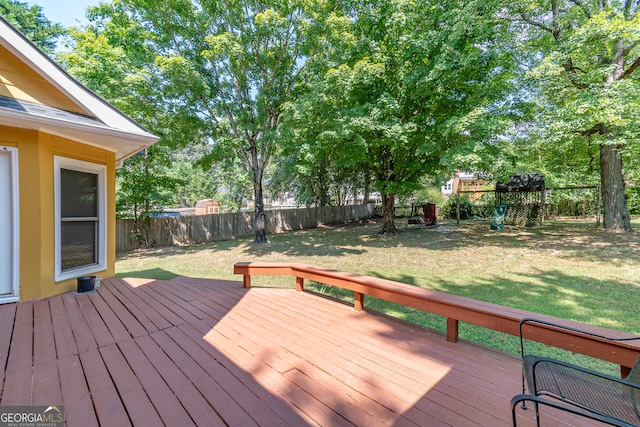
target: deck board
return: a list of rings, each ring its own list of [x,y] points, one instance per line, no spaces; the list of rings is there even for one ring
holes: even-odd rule
[[[48,299],[51,314],[52,326],[56,348],[56,355],[57,359],[62,359],[78,353],[78,349],[64,306],[62,296],[57,296]]]
[[[242,288],[242,282],[179,277],[169,281],[110,278],[95,292],[78,295],[70,293],[34,302],[17,303],[0,306],[0,360],[2,384],[1,405],[64,405],[67,426],[121,425],[294,426],[511,426],[509,399],[520,391],[520,361],[516,358],[465,342],[451,343],[441,334],[366,311],[357,312],[350,306],[294,289]],[[594,426],[560,413],[550,413],[545,420],[552,426]],[[521,425],[532,426],[532,411],[526,412]]]
[[[96,338],[93,334],[91,329],[87,321],[84,317],[79,307],[78,299],[86,298],[86,295],[76,296],[70,293],[67,293],[62,296],[65,311],[67,315],[69,325],[71,329],[79,352],[83,352],[92,349],[97,348]]]
[[[36,405],[59,406],[63,404],[62,392],[58,367],[58,363],[55,359],[33,366],[33,378],[39,379],[33,382],[32,389],[31,404]]]
[[[87,386],[86,375],[83,369],[78,355],[74,355],[58,360],[58,368],[60,376],[63,404],[64,408],[65,422],[67,426],[83,426],[90,427],[99,425],[95,410],[92,401],[93,396],[91,395]]]
[[[139,380],[128,364],[117,346],[114,344],[99,349],[101,355],[103,359],[119,395],[122,400],[131,420],[134,425],[162,425],[161,419],[153,404],[144,390]]]
[[[211,373],[202,368],[191,356],[188,352],[172,340],[169,331],[161,331],[150,335],[154,340],[173,361],[178,365],[180,369],[185,375],[189,379],[212,406],[228,424],[243,426],[256,426],[258,425],[244,409],[241,405],[242,399],[235,400],[230,394],[234,394],[232,390],[226,390]],[[240,384],[236,381],[232,385],[237,388]]]
[[[14,328],[12,335],[11,343],[9,348],[10,352],[7,358],[6,373],[31,368],[33,364],[33,303],[28,302],[23,304],[19,304],[16,309]],[[26,333],[23,331],[29,331]]]
[[[127,318],[131,317],[130,313],[125,309],[121,309],[121,306],[113,299],[108,303],[104,296],[100,295],[97,293],[90,293],[88,296],[98,315],[103,319],[106,326],[114,341],[117,342],[130,339],[132,335],[130,334],[128,329],[124,324],[120,316]],[[117,310],[120,309],[117,314],[114,310]],[[142,333],[143,328],[140,327]]]
[[[102,425],[126,426],[132,424],[118,394],[116,389],[112,384],[111,378],[100,353],[97,348],[80,354],[80,358],[82,366],[93,401],[97,418]]]
[[[82,316],[85,320],[85,324],[89,327],[96,342],[97,347],[103,347],[112,344],[116,341],[110,331],[106,324],[92,303],[89,294],[78,295],[76,299],[79,311],[82,313]]]
[[[175,399],[172,391],[149,361],[137,344],[132,340],[129,340],[118,343],[119,348],[142,385],[165,425],[187,427],[196,425],[179,401]]]
[[[116,295],[117,293],[113,287],[100,287],[98,290],[99,297],[118,319],[130,337],[136,337],[145,335],[150,331],[158,330],[155,326],[144,313],[132,304],[124,305]]]
[[[206,425],[216,427],[225,425],[224,421],[220,417],[188,378],[182,372],[174,362],[169,358],[149,335],[135,338],[136,343],[176,396],[177,400],[185,409],[197,425]]]
[[[162,330],[173,325],[165,319],[157,308],[158,304],[151,304],[155,301],[148,301],[139,293],[134,292],[138,288],[132,288],[121,279],[112,279],[105,288],[109,288],[121,301],[141,322],[150,333],[156,330]]]
[[[37,365],[51,361],[56,359],[55,341],[48,299],[34,302],[34,323],[33,346],[34,357],[33,364]]]
[[[6,373],[2,397],[0,401],[0,405],[4,406],[13,405],[32,405],[32,392],[31,388],[32,380],[32,368],[22,368],[20,369],[15,369]]]
[[[7,304],[5,305],[0,305],[0,367],[6,367],[14,327],[15,315],[17,304]],[[2,393],[4,389],[5,377],[5,371],[0,369],[0,404],[2,400]]]

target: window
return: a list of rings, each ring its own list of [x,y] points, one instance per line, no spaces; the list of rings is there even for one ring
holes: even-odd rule
[[[102,270],[106,268],[106,186],[105,182],[106,166],[55,156],[54,161],[55,185],[55,213],[56,281],[64,280]]]

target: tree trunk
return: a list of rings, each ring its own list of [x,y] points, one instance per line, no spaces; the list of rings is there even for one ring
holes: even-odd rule
[[[395,195],[382,192],[381,194],[383,209],[383,224],[382,228],[379,233],[380,234],[393,235],[397,234],[397,230],[395,226],[395,214],[394,210],[395,204]]]
[[[263,182],[264,163],[259,161],[257,151],[256,149],[252,149],[252,180],[254,192],[254,200],[255,204],[254,208],[255,226],[255,238],[253,242],[254,245],[260,245],[268,243],[268,240],[266,236],[266,229],[263,192]]]
[[[364,199],[363,203],[366,205],[370,204],[369,203],[370,195],[370,180],[369,176],[368,176],[365,171],[364,180]]]
[[[602,144],[600,147],[600,163],[601,185],[602,198],[604,210],[604,218],[603,222],[605,230],[615,232],[623,232],[632,231],[629,215],[627,209],[626,198],[624,190],[624,179],[622,171],[622,158],[617,146],[610,144]]]
[[[255,211],[255,238],[253,244],[259,245],[264,244],[269,242],[266,236],[266,229],[265,216],[263,194],[262,183],[260,182],[258,183],[254,182],[254,189]]]

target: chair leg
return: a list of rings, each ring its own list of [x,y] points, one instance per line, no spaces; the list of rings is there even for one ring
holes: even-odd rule
[[[525,385],[525,376],[524,367],[522,370],[522,394],[526,394]],[[526,402],[527,401],[523,400],[521,406],[521,407],[523,410],[527,410]]]
[[[527,399],[527,395],[523,394],[518,396],[512,400],[512,423],[513,427],[517,427],[517,409],[519,408],[527,410],[526,406],[523,404],[527,400],[533,400],[535,410],[535,414],[536,422],[537,427],[541,427],[539,408],[538,402],[534,399],[538,398],[531,396],[532,399]],[[516,399],[519,401],[514,401]]]

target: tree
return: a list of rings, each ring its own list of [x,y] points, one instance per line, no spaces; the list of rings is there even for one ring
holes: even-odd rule
[[[62,25],[49,21],[44,15],[41,7],[37,5],[29,6],[29,4],[14,0],[0,0],[0,15],[26,36],[32,42],[46,53],[52,54],[56,46],[56,39],[67,32]]]
[[[124,166],[117,171],[117,183],[116,204],[119,217],[133,218],[135,226],[135,237],[144,247],[153,246],[154,242],[148,240],[148,233],[149,219],[152,214],[161,212],[168,203],[172,193],[179,181],[165,174],[167,156],[161,146],[155,145],[137,155],[127,159]]]
[[[366,180],[370,175],[357,161],[356,153],[349,150],[349,145],[343,143],[332,128],[331,121],[335,113],[331,111],[331,106],[316,98],[318,93],[322,94],[322,83],[318,82],[316,87],[304,96],[299,97],[294,105],[290,105],[283,119],[282,146],[277,155],[278,166],[271,177],[269,188],[276,193],[293,193],[300,204],[322,206],[345,204],[349,196],[366,187]]]
[[[106,39],[112,48],[126,51],[129,58],[135,58],[136,69],[146,71],[155,84],[153,92],[160,95],[152,107],[161,112],[162,126],[167,135],[178,129],[197,143],[214,143],[213,158],[238,158],[251,178],[255,203],[256,243],[266,243],[263,192],[264,174],[278,140],[282,106],[289,99],[300,77],[300,70],[304,65],[305,52],[309,49],[308,35],[315,25],[309,18],[313,5],[305,1],[253,0],[239,2],[228,0],[196,1],[176,0],[161,2],[153,0],[123,0],[110,4],[102,4],[93,10],[93,17],[99,21],[92,31]]]
[[[140,28],[127,24],[128,20],[121,20],[117,31],[112,22],[107,28],[96,25],[81,29],[70,29],[70,38],[73,42],[73,49],[60,54],[59,58],[63,67],[86,86],[103,97],[119,109],[160,136],[160,142],[142,152],[127,159],[116,171],[116,205],[118,217],[133,218],[136,226],[135,237],[144,246],[153,245],[146,237],[151,214],[159,212],[170,203],[179,181],[166,173],[170,162],[169,152],[177,146],[182,145],[194,134],[189,124],[156,107],[161,104],[161,96],[154,90],[159,84],[159,73],[145,67],[155,56],[151,51],[143,49],[143,34]],[[118,33],[122,44],[136,45],[139,49],[122,49],[108,37]],[[88,14],[95,20],[97,8]]]
[[[640,65],[640,18],[637,0],[587,2],[572,0],[552,0],[537,2],[515,2],[512,7],[510,18],[514,23],[513,31],[531,47],[542,58],[529,73],[537,81],[541,96],[542,121],[548,140],[553,144],[567,144],[575,150],[582,146],[589,159],[599,161],[600,180],[604,210],[604,229],[611,231],[632,231],[626,204],[623,159],[626,152],[636,146],[640,132],[640,80],[638,69]]]
[[[440,161],[453,147],[466,145],[477,136],[470,133],[479,120],[492,112],[488,109],[504,92],[506,87],[503,75],[508,73],[510,65],[504,61],[492,40],[498,39],[505,28],[496,18],[497,3],[448,1],[427,7],[422,3],[397,0],[357,1],[345,2],[345,13],[351,26],[345,31],[325,69],[318,66],[319,82],[312,87],[305,101],[311,108],[302,103],[295,110],[302,118],[297,122],[314,122],[321,116],[323,125],[318,131],[318,141],[332,146],[331,153],[343,156],[343,162],[353,168],[368,171],[375,179],[373,187],[382,193],[384,218],[383,233],[395,233],[394,208],[396,195],[407,195],[417,188],[422,177],[448,167]]]

